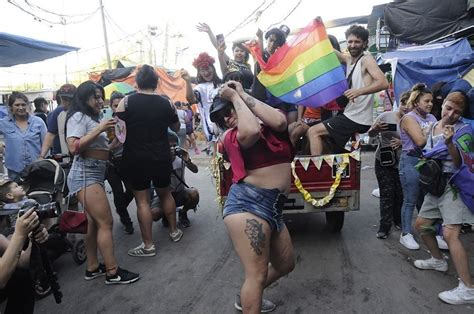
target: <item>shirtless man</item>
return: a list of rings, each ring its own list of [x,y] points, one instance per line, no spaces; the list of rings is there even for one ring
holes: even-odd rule
[[[320,155],[323,151],[323,136],[330,136],[338,148],[343,148],[345,144],[355,132],[364,133],[368,131],[372,123],[373,113],[373,94],[387,88],[388,82],[376,63],[374,58],[370,54],[364,52],[368,47],[368,39],[369,33],[364,27],[353,25],[345,32],[349,54],[345,54],[335,51],[341,63],[347,64],[346,72],[348,77],[354,67],[351,79],[352,83],[350,88],[343,93],[349,100],[343,114],[332,118],[313,126],[309,129],[307,134],[310,140],[310,149],[312,155]]]

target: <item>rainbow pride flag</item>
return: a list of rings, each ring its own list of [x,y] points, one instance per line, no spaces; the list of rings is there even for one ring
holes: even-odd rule
[[[262,52],[256,43],[246,44],[249,50],[260,65],[262,71],[256,76],[271,94],[284,102],[313,107],[320,107],[341,96],[348,86],[344,70],[339,61],[330,42],[321,18],[316,18],[282,46],[265,62],[262,57]]]

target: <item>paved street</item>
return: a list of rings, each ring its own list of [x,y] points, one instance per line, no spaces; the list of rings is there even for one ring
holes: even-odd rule
[[[373,152],[363,153],[361,211],[346,214],[345,224],[340,234],[331,233],[325,229],[325,215],[286,216],[287,225],[292,235],[296,257],[296,270],[265,291],[265,297],[277,303],[277,313],[474,313],[474,306],[453,306],[442,303],[436,296],[441,291],[453,288],[457,285],[456,275],[451,261],[448,273],[416,270],[413,264],[413,259],[429,257],[424,248],[418,251],[408,251],[398,243],[399,231],[394,231],[386,241],[375,238],[379,216],[378,211],[378,201],[370,192],[377,186],[373,168]],[[154,236],[157,246],[157,256],[150,258],[136,258],[127,256],[127,250],[141,243],[134,205],[129,207],[135,223],[136,231],[134,235],[125,235],[119,222],[114,225],[115,250],[120,266],[139,273],[142,277],[136,284],[121,286],[105,286],[103,278],[87,282],[83,278],[86,265],[76,266],[70,254],[63,255],[55,264],[64,298],[61,305],[56,305],[52,296],[37,302],[36,313],[235,313],[233,306],[235,296],[238,292],[243,278],[241,266],[228,237],[215,202],[215,190],[206,166],[206,159],[199,159],[200,171],[196,176],[187,171],[187,180],[190,185],[200,188],[201,202],[197,213],[189,213],[192,226],[184,231],[182,242],[172,243],[168,237],[168,231],[156,222],[154,228]],[[461,236],[469,252],[471,268],[474,268],[473,233]]]

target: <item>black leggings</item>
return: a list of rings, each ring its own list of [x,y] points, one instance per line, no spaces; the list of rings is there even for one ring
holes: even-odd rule
[[[113,196],[115,208],[117,213],[120,217],[120,221],[124,224],[131,224],[131,219],[127,209],[128,206],[134,197],[133,193],[125,182],[125,192],[122,184],[124,181],[121,176],[119,172],[120,166],[120,161],[114,159],[113,163],[109,164],[106,175],[106,179],[109,183],[112,189]]]
[[[392,224],[401,225],[401,209],[403,202],[403,195],[398,169],[394,167],[384,166],[381,165],[379,160],[375,159],[375,170],[380,192],[380,224],[379,231],[389,232],[390,231]]]

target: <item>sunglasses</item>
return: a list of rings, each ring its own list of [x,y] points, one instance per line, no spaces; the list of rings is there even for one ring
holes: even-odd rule
[[[216,114],[216,119],[219,121],[223,121],[224,123],[224,119],[227,117],[230,117],[232,114],[232,110],[233,110],[232,106],[226,106],[226,107],[222,109],[218,112]]]

